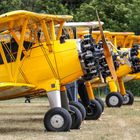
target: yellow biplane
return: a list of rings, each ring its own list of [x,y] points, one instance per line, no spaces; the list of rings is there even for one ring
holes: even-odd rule
[[[91,67],[91,64],[96,64],[92,51],[92,46],[93,42],[90,38],[91,43],[86,41],[92,36],[85,36],[80,45],[80,50],[77,44],[77,40],[73,39],[65,39],[65,36],[62,35],[62,31],[63,25],[66,20],[71,20],[73,16],[61,15],[37,14],[37,13],[26,11],[20,10],[7,13],[0,15],[0,70],[1,74],[0,77],[0,100],[4,100],[27,96],[31,95],[36,92],[41,91],[46,92],[47,94],[51,109],[45,114],[44,119],[44,125],[47,131],[67,131],[71,128],[72,129],[77,129],[80,127],[83,117],[80,108],[74,106],[69,104],[67,97],[65,85],[79,79],[88,83],[88,88],[91,93],[91,85],[87,82],[92,79],[98,75],[97,67]],[[97,112],[98,113],[98,118],[102,113],[97,111],[96,104],[92,102],[87,106],[89,118]],[[111,59],[110,54],[108,50],[108,46],[105,46],[105,54],[109,56],[107,58],[107,62],[111,61],[109,67],[112,74],[115,70],[111,67],[110,67],[113,63]],[[86,43],[91,48],[87,49],[83,49],[86,48]],[[55,29],[55,25],[59,25],[56,31]]]
[[[65,21],[72,19],[72,16],[66,16],[68,15],[61,16],[45,14],[39,14],[31,12],[25,11],[20,10],[7,13],[0,15],[0,73],[1,71],[0,80],[0,100],[4,100],[11,99],[19,97],[24,97],[29,95],[40,89],[42,89],[47,93],[50,104],[51,109],[45,114],[44,121],[45,128],[49,131],[67,131],[71,128],[79,128],[82,120],[82,117],[78,109],[72,106],[68,107],[67,99],[64,94],[60,94],[60,90],[65,90],[62,86],[84,75],[80,62],[76,46],[76,40],[69,40],[65,41],[61,36],[62,31],[62,27]],[[59,24],[60,26],[56,34],[55,30],[55,25]],[[65,102],[66,106],[61,102],[63,101]],[[71,67],[68,66],[71,65]]]

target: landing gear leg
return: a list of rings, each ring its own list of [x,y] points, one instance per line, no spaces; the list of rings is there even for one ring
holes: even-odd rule
[[[72,123],[72,119],[70,113],[65,109],[61,107],[61,99],[60,92],[59,90],[55,90],[55,91],[48,92],[48,97],[50,104],[51,109],[45,114],[44,119],[44,125],[47,131],[58,131],[56,132],[65,131],[69,131],[71,127]]]
[[[118,90],[115,82],[112,78],[108,83],[109,83],[109,86],[111,93],[109,93],[106,97],[105,101],[107,106],[110,107],[121,107],[123,102],[123,98],[121,94],[117,92],[119,91]]]

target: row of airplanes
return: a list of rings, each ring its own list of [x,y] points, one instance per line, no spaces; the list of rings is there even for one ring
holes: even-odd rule
[[[44,126],[47,131],[59,132],[62,131],[68,131],[71,129],[79,129],[83,120],[97,120],[101,116],[104,109],[104,103],[100,98],[95,96],[93,91],[98,87],[103,87],[108,85],[110,91],[105,100],[107,107],[120,107],[123,105],[132,105],[134,101],[133,93],[125,89],[124,82],[140,78],[140,36],[135,35],[133,32],[115,32],[103,31],[102,26],[104,22],[101,22],[97,11],[97,21],[93,22],[65,22],[71,20],[73,16],[66,15],[62,15],[40,14],[28,11],[19,10],[10,12],[0,15],[0,96],[0,100],[7,100],[21,97],[25,97],[25,102],[30,102],[31,99],[42,96],[47,96],[50,106],[50,108],[44,116]]]

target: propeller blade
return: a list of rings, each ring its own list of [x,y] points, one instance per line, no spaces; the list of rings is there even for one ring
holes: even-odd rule
[[[117,77],[114,65],[111,53],[110,52],[109,48],[104,35],[102,26],[100,20],[97,10],[96,9],[96,14],[98,19],[100,31],[103,44],[104,52],[105,57],[110,71],[112,76],[115,81],[117,80]]]

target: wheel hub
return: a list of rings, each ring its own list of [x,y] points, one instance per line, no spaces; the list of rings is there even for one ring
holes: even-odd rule
[[[118,97],[114,96],[111,96],[109,99],[109,103],[114,106],[118,104],[119,102],[119,101]]]
[[[129,95],[127,94],[125,95],[124,95],[123,99],[124,97],[123,104],[128,104],[130,100]]]
[[[64,119],[61,115],[57,114],[53,116],[52,116],[50,120],[51,124],[54,128],[61,128],[64,124]]]

